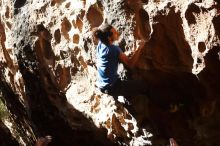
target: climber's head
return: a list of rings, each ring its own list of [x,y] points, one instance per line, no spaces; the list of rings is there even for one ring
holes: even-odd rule
[[[118,40],[119,36],[119,34],[114,27],[108,24],[105,24],[103,25],[95,30],[94,33],[95,38],[99,39],[101,42],[107,45],[111,44],[115,41]]]

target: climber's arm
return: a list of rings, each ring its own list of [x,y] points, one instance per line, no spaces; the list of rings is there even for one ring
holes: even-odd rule
[[[128,59],[127,55],[125,55],[122,51],[119,55],[119,60],[124,64],[127,66],[129,66],[129,57]]]
[[[137,61],[141,53],[141,51],[145,44],[145,42],[142,42],[136,50],[133,56],[130,57],[132,58],[128,58],[127,54],[126,56],[122,51],[119,56],[119,60],[128,67],[131,68],[133,68]]]

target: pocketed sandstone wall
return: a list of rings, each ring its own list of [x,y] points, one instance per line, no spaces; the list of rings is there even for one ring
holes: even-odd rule
[[[24,115],[17,122],[27,121],[23,129],[31,129],[30,137],[34,139],[39,136],[47,134],[54,136],[54,146],[63,143],[67,145],[83,141],[82,145],[89,144],[84,140],[94,135],[94,141],[89,141],[94,145],[111,145],[110,140],[119,145],[146,145],[152,142],[156,145],[167,144],[169,138],[174,137],[182,145],[188,145],[192,141],[197,145],[205,145],[207,141],[213,145],[219,141],[213,137],[219,136],[215,130],[218,126],[215,121],[218,121],[217,109],[219,94],[219,36],[219,1],[209,0],[198,1],[140,0],[135,1],[129,0],[77,0],[73,1],[67,0],[38,0],[34,1],[24,0],[18,0],[12,1],[2,0],[0,4],[1,10],[1,23],[0,27],[1,37],[1,48],[0,53],[2,90],[5,94],[4,101],[11,91],[15,99],[24,109],[18,112],[9,108],[13,115]],[[120,39],[118,43],[127,55],[133,55],[140,40],[148,41],[141,51],[134,70],[127,70],[120,65],[120,75],[128,78],[144,80],[149,83],[149,94],[130,98],[131,106],[117,102],[111,97],[101,93],[95,88],[96,74],[96,65],[95,49],[96,43],[92,37],[92,29],[106,22],[112,24],[120,33]],[[9,99],[7,105],[13,104]],[[147,131],[143,133],[143,127]],[[153,137],[149,138],[152,132]],[[209,125],[214,125],[211,129]],[[77,134],[78,129],[80,134]]]

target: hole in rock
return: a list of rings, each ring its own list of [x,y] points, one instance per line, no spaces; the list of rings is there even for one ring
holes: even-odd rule
[[[91,26],[91,28],[97,27],[101,25],[103,21],[103,17],[101,12],[96,9],[95,7],[91,6],[88,11],[87,16],[87,18]]]
[[[69,8],[71,4],[70,2],[66,4],[65,7],[65,8]]]
[[[66,39],[69,39],[69,34],[68,33],[71,29],[72,26],[68,19],[65,17],[62,22],[61,25],[61,31]]]
[[[72,54],[71,57],[71,61],[74,67],[79,67],[80,65],[80,64],[77,58],[76,58],[75,54]]]
[[[73,49],[73,54],[75,55],[79,55],[77,54],[81,51],[80,50],[77,46]]]
[[[61,36],[60,29],[57,29],[54,33],[55,42],[58,43],[60,43],[61,39]]]
[[[78,60],[79,60],[80,63],[83,68],[87,68],[87,66],[86,62],[85,62],[83,57],[81,55]]]
[[[18,14],[19,12],[19,10],[15,8],[14,11],[14,15]]]
[[[202,59],[198,58],[197,61],[198,64],[201,64],[202,63]]]
[[[14,8],[20,8],[25,5],[26,1],[27,0],[16,0],[14,3]]]
[[[200,8],[196,5],[195,4],[191,4],[188,8],[185,13],[185,16],[189,25],[197,23],[196,22],[196,20],[194,15],[193,14],[193,13],[197,13],[197,14],[201,12]]]
[[[80,32],[82,32],[83,24],[82,20],[83,20],[84,15],[85,17],[85,12],[86,11],[82,10],[81,10],[79,15],[78,13],[76,20],[73,20],[72,22],[74,27],[79,29]]]
[[[76,21],[73,21],[73,25],[74,27],[79,29],[80,33],[81,31],[82,33],[83,23],[81,19],[77,17]]]
[[[66,1],[64,0],[52,0],[51,5],[52,6],[53,6],[57,3],[58,4],[62,4],[62,2]]]
[[[6,9],[5,16],[7,18],[9,18],[10,11],[8,5]]]
[[[80,63],[76,57],[77,54],[73,54],[75,53],[71,54],[71,61],[72,65],[71,70],[71,75],[73,76],[79,71]]]
[[[12,25],[10,24],[12,23],[6,22],[7,27],[10,29],[11,29]]]
[[[85,15],[85,10],[81,10],[77,17],[79,17],[82,21],[83,19],[83,18]]]
[[[66,51],[60,50],[60,55],[61,59],[65,59],[68,58],[69,55]]]
[[[80,38],[78,34],[74,34],[73,37],[73,43],[74,43],[78,44],[79,42],[79,40]]]
[[[61,25],[63,31],[69,32],[70,31],[72,26],[71,25],[71,24],[67,18],[65,17],[62,22]]]
[[[84,42],[83,46],[85,51],[88,52],[89,48],[90,47],[88,47],[90,43],[91,45],[91,39],[87,38],[83,38],[83,42]]]
[[[201,53],[205,51],[206,50],[206,46],[204,42],[199,42],[198,45],[198,49]]]
[[[148,1],[150,0],[142,0],[142,3],[147,4],[148,4]]]

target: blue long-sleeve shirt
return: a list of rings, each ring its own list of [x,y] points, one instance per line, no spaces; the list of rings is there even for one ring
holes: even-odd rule
[[[117,74],[119,59],[119,55],[122,51],[118,46],[114,45],[106,45],[101,42],[99,42],[97,48],[96,52],[97,58],[97,67],[98,73],[97,86],[102,89],[108,86],[109,85],[114,83],[118,78],[118,74]]]

